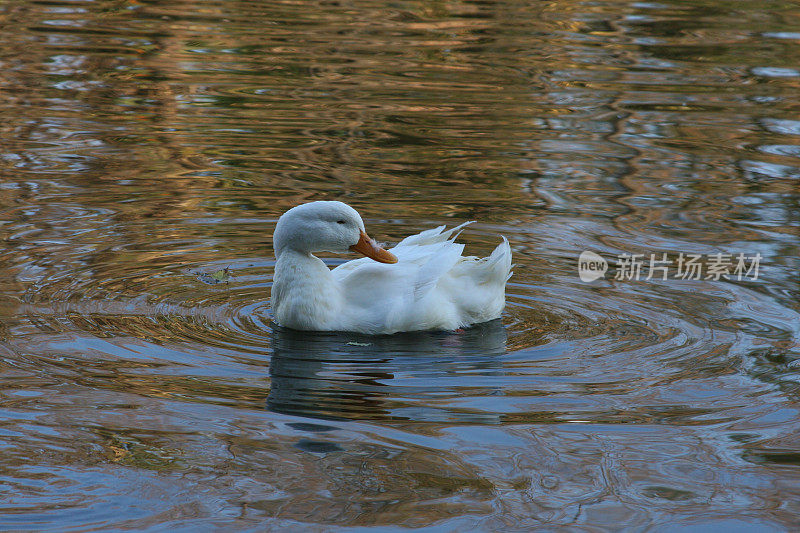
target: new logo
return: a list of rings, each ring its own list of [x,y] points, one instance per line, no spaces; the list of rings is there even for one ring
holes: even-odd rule
[[[588,283],[603,277],[608,268],[608,264],[604,258],[597,254],[591,251],[584,251],[579,255],[578,268],[578,273],[581,281]]]

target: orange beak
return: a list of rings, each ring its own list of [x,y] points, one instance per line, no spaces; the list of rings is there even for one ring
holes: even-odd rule
[[[350,246],[350,250],[360,253],[378,262],[392,264],[397,263],[398,259],[391,253],[381,247],[363,231],[361,231],[359,241],[354,245]]]

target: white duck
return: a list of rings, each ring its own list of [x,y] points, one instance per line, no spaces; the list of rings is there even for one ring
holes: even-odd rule
[[[275,319],[280,325],[294,329],[324,331],[350,331],[371,334],[389,334],[404,331],[431,330],[452,330],[498,318],[505,306],[505,283],[510,276],[511,250],[506,238],[487,258],[460,257],[464,247],[449,238],[469,222],[446,231],[442,226],[406,238],[389,251],[382,248],[366,234],[362,218],[352,207],[337,201],[317,201],[293,207],[279,218],[273,237],[276,262],[272,295],[272,308]],[[312,253],[323,251],[342,253],[357,251],[368,257],[347,262],[331,270]]]

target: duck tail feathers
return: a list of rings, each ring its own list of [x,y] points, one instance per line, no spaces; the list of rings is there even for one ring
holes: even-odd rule
[[[504,283],[510,278],[512,274],[511,270],[512,266],[512,254],[509,242],[505,236],[503,236],[503,242],[500,243],[489,256],[484,259],[485,265],[486,281],[493,280],[501,281]]]

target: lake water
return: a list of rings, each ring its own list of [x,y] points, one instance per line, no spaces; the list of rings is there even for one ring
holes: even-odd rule
[[[791,1],[501,1],[497,0],[299,1],[9,1],[0,4],[0,528],[6,530],[240,531],[428,528],[432,531],[606,531],[790,531],[800,526],[800,62],[800,5]],[[505,234],[513,246],[515,267],[502,320],[465,331],[371,337],[284,331],[271,323],[269,297],[274,264],[271,236],[277,217],[294,204],[317,199],[341,199],[361,211],[371,235],[389,244],[434,225],[478,221],[459,237],[472,255],[487,254]],[[577,275],[582,251],[597,253],[610,264],[604,278],[586,284]],[[678,274],[678,259],[693,256],[704,270],[700,276]],[[638,276],[624,261],[636,253],[643,262]]]

